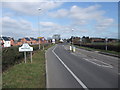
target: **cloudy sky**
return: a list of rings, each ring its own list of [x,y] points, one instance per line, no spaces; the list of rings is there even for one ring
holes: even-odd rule
[[[116,2],[54,2],[50,1],[52,2],[2,2],[0,5],[2,5],[2,16],[0,16],[0,23],[2,26],[2,35],[6,36],[10,36],[15,38],[16,39],[23,37],[36,37],[41,36],[46,37],[44,38],[50,37],[55,34],[60,34],[62,38],[68,38],[72,35],[74,36],[78,36],[82,37],[83,36],[98,37],[102,37],[117,38],[118,36],[118,3]],[[40,8],[42,10],[37,10]]]

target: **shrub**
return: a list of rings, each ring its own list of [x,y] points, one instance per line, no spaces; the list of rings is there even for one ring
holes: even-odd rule
[[[89,44],[82,44],[81,46],[92,48],[98,49],[105,50],[106,45],[101,45]],[[120,46],[116,45],[107,45],[107,49],[111,51],[113,51],[120,52]]]

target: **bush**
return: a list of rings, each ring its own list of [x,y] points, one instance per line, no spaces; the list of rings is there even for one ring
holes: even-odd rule
[[[22,62],[20,60],[22,57],[23,59],[23,53],[19,53],[18,48],[19,47],[10,47],[8,48],[3,48],[2,51],[2,70],[4,71],[5,70],[16,63]]]
[[[8,70],[7,69],[15,64],[17,64],[21,62],[23,62],[21,61],[25,59],[23,59],[24,57],[24,53],[23,52],[19,52],[19,47],[21,46],[15,46],[7,48],[2,48],[2,71]],[[39,48],[39,46],[37,45],[30,45],[32,46],[34,51],[38,50]],[[44,47],[46,47],[50,44],[44,44]],[[27,57],[29,54],[29,52],[27,52]],[[43,45],[42,43],[41,47],[41,49]]]
[[[98,49],[105,50],[106,45],[101,45],[89,44],[82,44],[81,46],[92,48]],[[120,52],[120,46],[116,45],[107,45],[107,49],[111,51],[113,51]]]

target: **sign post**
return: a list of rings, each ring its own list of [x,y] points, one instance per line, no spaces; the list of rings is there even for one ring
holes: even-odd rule
[[[24,52],[25,64],[26,62],[26,52]]]
[[[30,52],[31,54],[31,64],[32,62],[32,52]]]
[[[107,44],[108,40],[106,36],[105,41],[106,45],[105,46],[106,51],[107,49]]]
[[[20,48],[19,46],[19,52],[24,52],[25,64],[26,62],[26,52],[31,52],[31,64],[32,62],[32,55],[33,47],[30,47],[28,43],[24,43]]]

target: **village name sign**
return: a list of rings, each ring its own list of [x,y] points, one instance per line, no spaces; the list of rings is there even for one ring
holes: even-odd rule
[[[32,55],[33,47],[30,47],[28,43],[24,43],[20,48],[19,46],[19,52],[24,52],[25,62],[26,64],[26,52],[31,52],[31,64],[32,62]]]

